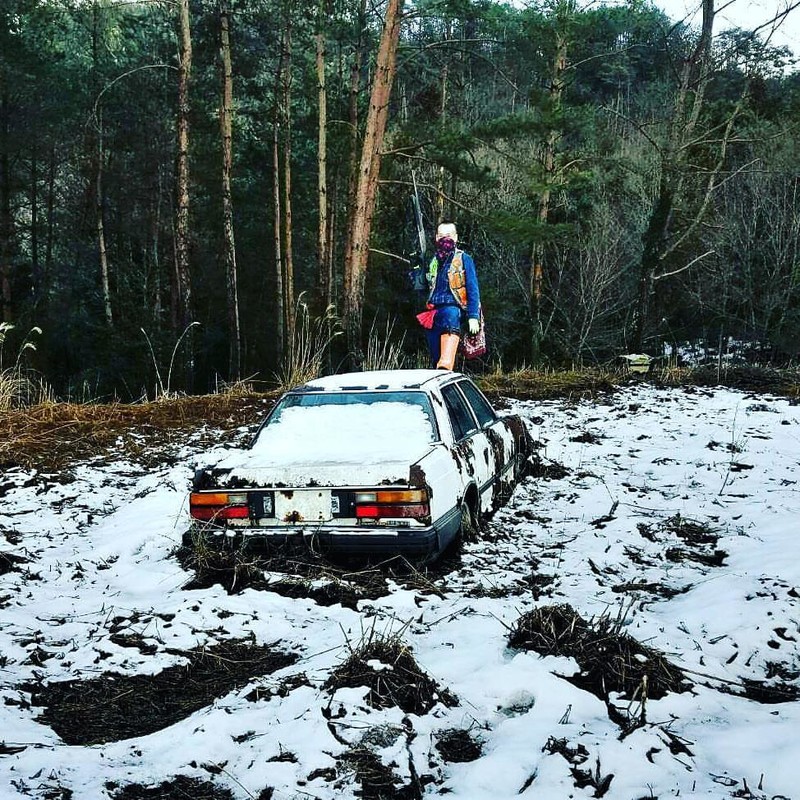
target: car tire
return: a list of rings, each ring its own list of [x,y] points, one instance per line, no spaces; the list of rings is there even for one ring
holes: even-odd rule
[[[479,530],[479,525],[475,514],[465,497],[461,503],[461,520],[459,532],[459,539],[466,542],[476,540]]]

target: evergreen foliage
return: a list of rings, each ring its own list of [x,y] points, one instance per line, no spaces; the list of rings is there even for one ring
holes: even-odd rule
[[[532,362],[603,364],[636,345],[656,355],[665,343],[683,340],[758,342],[758,352],[776,361],[791,361],[800,346],[800,222],[797,169],[800,80],[788,52],[742,30],[715,35],[710,76],[692,135],[681,141],[674,112],[681,66],[694,50],[698,35],[644,2],[583,8],[573,0],[543,0],[520,7],[488,0],[420,0],[406,5],[383,159],[364,303],[365,329],[403,331],[408,364],[423,343],[413,317],[421,307],[405,280],[411,244],[409,198],[417,185],[429,244],[438,219],[453,219],[478,266],[493,358],[507,368]],[[174,3],[101,0],[5,0],[0,15],[0,322],[10,323],[7,346],[35,325],[43,331],[30,361],[60,397],[139,397],[156,393],[155,363],[165,369],[182,332],[175,254],[178,63],[178,13]],[[325,36],[329,244],[334,308],[342,314],[343,264],[353,165],[363,124],[381,25],[380,7],[366,6],[362,30],[359,0],[232,0],[230,33],[233,68],[233,202],[244,374],[269,384],[286,364],[277,299],[273,132],[280,125],[279,155],[290,145],[294,300],[303,293],[312,314],[325,316],[327,305],[318,250],[318,90],[314,35]],[[230,379],[221,188],[219,2],[190,1],[193,63],[190,80],[190,260],[194,332],[179,345],[194,352],[177,388],[204,391]],[[646,236],[658,234],[659,267],[643,308],[641,292]],[[99,225],[103,230],[111,317],[103,291]],[[336,340],[327,368],[344,363],[343,338]],[[288,25],[291,42],[290,67],[281,56]],[[671,194],[660,221],[658,200],[666,185]],[[360,82],[352,94],[353,64]]]

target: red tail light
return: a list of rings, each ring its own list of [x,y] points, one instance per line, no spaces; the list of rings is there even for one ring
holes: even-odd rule
[[[247,519],[249,515],[249,508],[247,502],[247,494],[242,492],[230,493],[223,492],[215,493],[192,493],[190,497],[190,514],[192,518],[203,521],[210,521],[234,519]]]
[[[381,490],[357,492],[355,499],[355,513],[357,518],[361,520],[389,518],[401,518],[424,519],[430,515],[427,490],[423,489],[413,490]]]

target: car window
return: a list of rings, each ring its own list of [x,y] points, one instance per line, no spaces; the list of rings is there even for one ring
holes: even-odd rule
[[[369,419],[379,424],[382,416],[385,420],[385,424],[391,425],[394,415],[403,407],[416,410],[422,419],[426,429],[426,438],[430,441],[437,441],[440,437],[429,397],[423,391],[383,391],[379,392],[359,391],[337,391],[335,392],[306,392],[286,395],[277,404],[267,420],[266,427],[272,426],[284,417],[292,409],[313,409],[326,408],[331,410],[326,416],[327,423],[336,425],[338,420],[358,420],[358,409],[369,409]],[[341,414],[337,414],[336,408],[341,409]],[[355,409],[352,413],[345,409]],[[370,433],[365,427],[364,433]]]
[[[458,385],[464,394],[476,417],[480,426],[485,427],[495,421],[497,417],[495,412],[489,403],[474,384],[469,381],[461,381]]]
[[[463,397],[458,391],[454,383],[442,388],[442,394],[453,429],[455,439],[460,440],[477,430],[475,421]]]

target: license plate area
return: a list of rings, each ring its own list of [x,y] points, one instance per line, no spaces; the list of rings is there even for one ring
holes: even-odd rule
[[[275,490],[275,519],[286,524],[314,524],[329,521],[332,517],[332,502],[330,490],[315,488],[312,489],[292,490]]]

